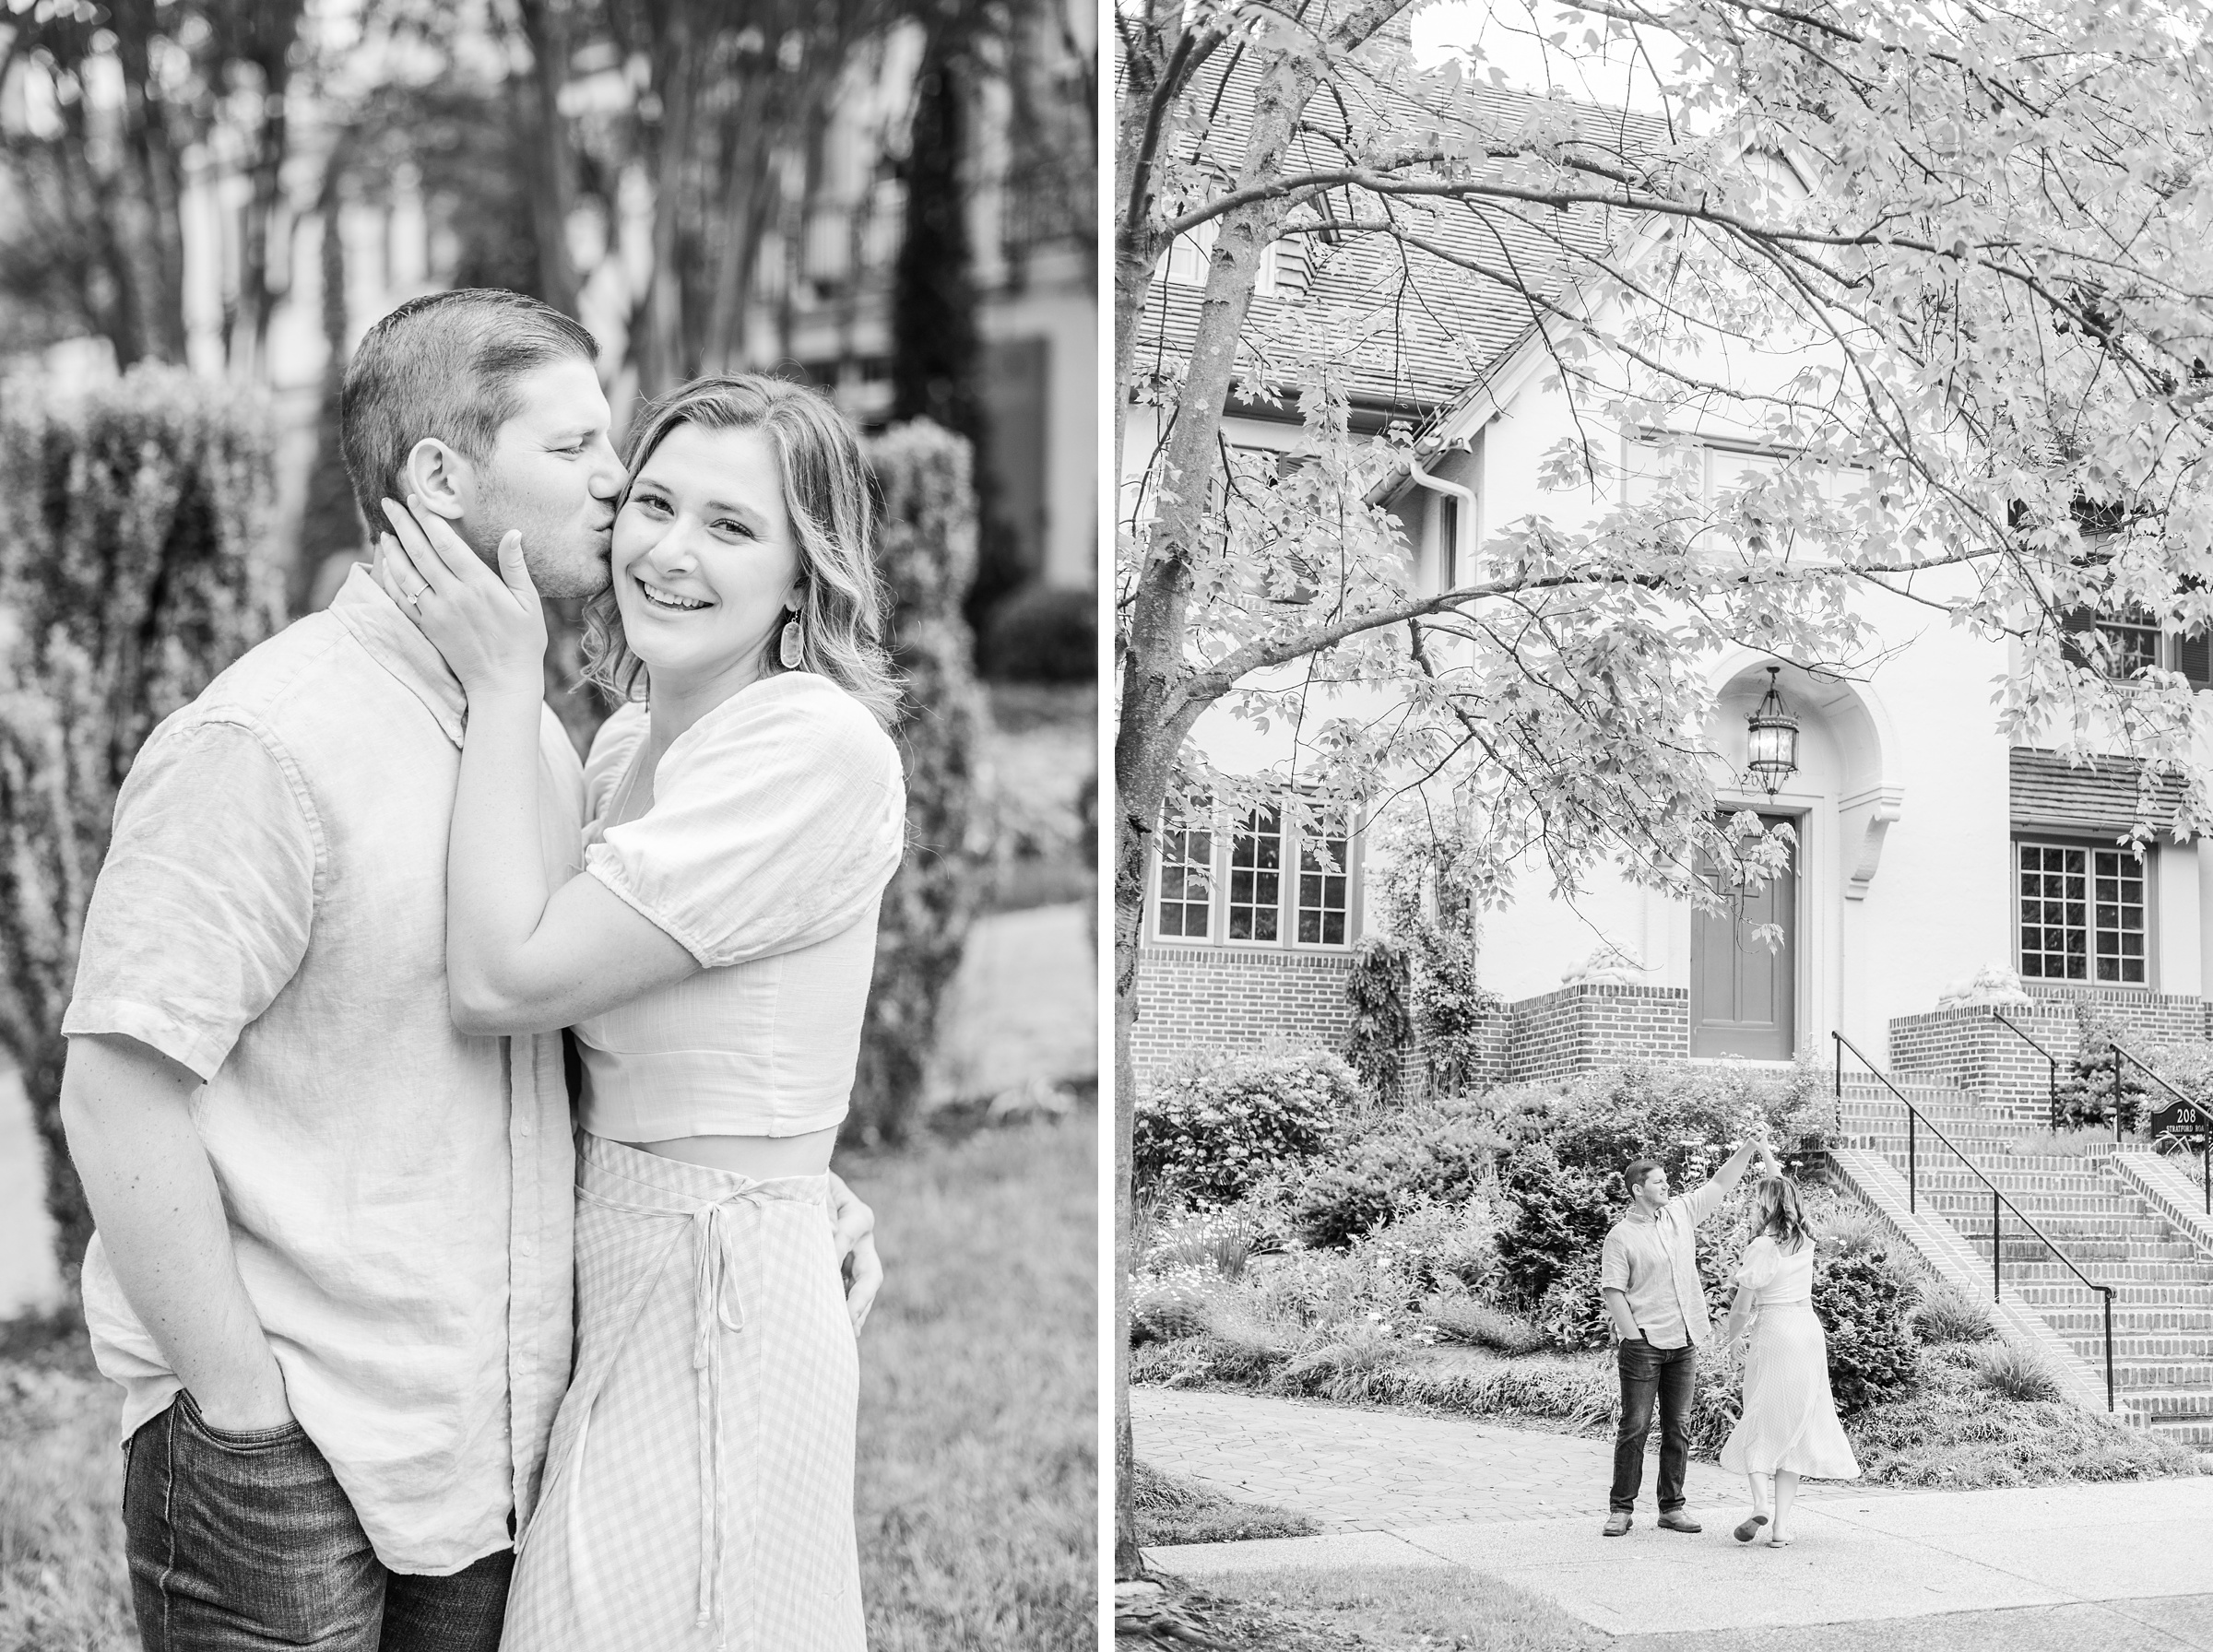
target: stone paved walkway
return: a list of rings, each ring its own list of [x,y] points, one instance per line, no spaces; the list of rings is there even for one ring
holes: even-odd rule
[[[1611,1442],[1493,1423],[1241,1394],[1133,1387],[1130,1401],[1139,1458],[1157,1469],[1202,1482],[1230,1497],[1298,1509],[1332,1531],[1362,1531],[1450,1522],[1500,1522],[1573,1514],[1604,1519],[1612,1469]],[[1734,1512],[1746,1495],[1742,1479],[1694,1459],[1686,1492],[1693,1511]],[[1807,1501],[1891,1495],[1889,1489],[1807,1481],[1799,1494]],[[1656,1514],[1656,1428],[1639,1506],[1646,1521]]]

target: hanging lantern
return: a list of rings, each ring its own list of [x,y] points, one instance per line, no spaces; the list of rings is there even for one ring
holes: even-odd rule
[[[1748,718],[1748,771],[1771,798],[1797,770],[1798,720],[1787,711],[1775,683],[1781,667],[1769,666],[1769,687],[1756,711]]]

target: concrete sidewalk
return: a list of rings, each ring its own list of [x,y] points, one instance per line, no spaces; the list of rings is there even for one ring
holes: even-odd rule
[[[1503,1423],[1245,1394],[1136,1387],[1130,1394],[1139,1458],[1235,1499],[1296,1508],[1331,1531],[1381,1530],[1460,1522],[1498,1523],[1567,1515],[1586,1516],[1594,1531],[1605,1516],[1612,1473],[1613,1441]],[[1694,1458],[1685,1490],[1694,1510],[1733,1510],[1746,1496],[1743,1479]],[[1865,1500],[1900,1493],[1847,1483],[1806,1481],[1799,1499],[1809,1506],[1840,1497]],[[1656,1515],[1657,1433],[1654,1429],[1639,1505],[1646,1525]]]
[[[1280,1566],[1464,1566],[1551,1599],[1569,1614],[1611,1634],[1662,1634],[1838,1623],[2023,1608],[2062,1608],[2213,1594],[2213,1477],[2198,1479],[1804,1500],[1793,1517],[1796,1542],[1783,1551],[1735,1544],[1728,1531],[1741,1513],[1734,1503],[1700,1509],[1707,1529],[1696,1537],[1659,1531],[1647,1514],[1627,1538],[1605,1540],[1590,1516],[1409,1525],[1275,1540],[1148,1549],[1152,1565],[1203,1584]]]
[[[1935,1493],[1807,1481],[1793,1513],[1793,1547],[1738,1546],[1729,1531],[1749,1508],[1742,1480],[1694,1460],[1686,1489],[1705,1530],[1693,1537],[1656,1528],[1651,1459],[1634,1529],[1623,1539],[1604,1539],[1612,1441],[1473,1421],[1240,1394],[1135,1387],[1130,1394],[1139,1458],[1235,1499],[1295,1508],[1324,1525],[1321,1536],[1147,1549],[1152,1565],[1203,1584],[1278,1569],[1464,1567],[1551,1599],[1570,1615],[1647,1652],[1647,1635],[1701,1652],[1758,1652],[1785,1644],[1763,1632],[1911,1619],[1918,1627],[1910,1640],[1840,1628],[1818,1646],[1948,1648],[1982,1646],[2213,1648],[2213,1616],[2190,1602],[2213,1594],[2213,1478]],[[2201,1621],[2196,1641],[2176,1628]]]

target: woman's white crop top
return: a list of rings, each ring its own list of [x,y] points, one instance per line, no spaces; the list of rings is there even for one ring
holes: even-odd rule
[[[669,747],[654,771],[651,807],[633,821],[605,825],[646,744],[647,714],[643,703],[621,707],[598,732],[586,768],[586,871],[683,945],[703,966],[700,973],[577,1024],[586,1073],[580,1122],[595,1135],[634,1143],[700,1135],[794,1136],[837,1125],[847,1109],[872,967],[880,899],[905,849],[905,788],[896,749],[863,705],[820,674],[790,670],[752,684],[708,713]]]

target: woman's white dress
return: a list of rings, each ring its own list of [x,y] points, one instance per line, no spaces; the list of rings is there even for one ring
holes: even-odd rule
[[[1838,1419],[1830,1389],[1825,1333],[1810,1302],[1816,1246],[1810,1237],[1793,1252],[1784,1252],[1772,1236],[1762,1234],[1746,1249],[1736,1283],[1754,1289],[1756,1308],[1744,1372],[1742,1413],[1721,1453],[1721,1467],[1736,1473],[1769,1474],[1785,1471],[1820,1479],[1858,1479],[1860,1467]]]
[[[833,1127],[844,1116],[854,1077],[882,893],[903,851],[904,792],[895,749],[859,705],[824,679],[796,671],[742,690],[674,741],[654,769],[651,808],[623,821],[616,805],[645,758],[645,708],[619,711],[601,731],[586,773],[594,818],[586,835],[586,872],[688,947],[700,972],[578,1024],[585,1070],[576,1213],[576,1369],[554,1426],[538,1507],[521,1539],[504,1627],[504,1652],[866,1652],[852,1498],[858,1361],[835,1254],[825,1175],[758,1180],[643,1151],[629,1143],[703,1134],[790,1137]]]

